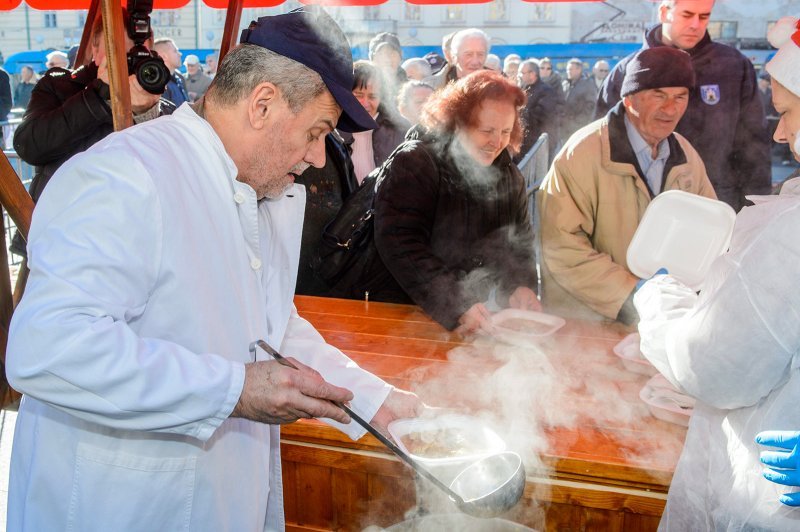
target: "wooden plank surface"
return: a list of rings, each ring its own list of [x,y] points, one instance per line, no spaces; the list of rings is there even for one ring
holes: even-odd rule
[[[559,332],[534,347],[520,348],[482,337],[464,338],[441,327],[414,306],[299,296],[294,301],[300,315],[309,320],[331,344],[337,346],[360,365],[396,385],[415,391],[426,403],[480,416],[500,432],[510,447],[524,456],[529,477],[522,523],[538,519],[543,530],[651,530],[658,521],[672,474],[683,444],[686,429],[653,418],[637,396],[648,377],[626,371],[611,349],[631,330],[617,324],[570,321]],[[414,502],[413,494],[390,498],[395,504],[386,503],[385,484],[395,482],[399,494],[409,489],[410,471],[390,455],[385,461],[374,459],[389,452],[369,435],[356,442],[317,421],[303,421],[282,428],[284,460],[293,462],[295,469],[304,463],[349,473],[326,480],[358,498],[367,493],[369,511],[393,516]],[[334,498],[332,519],[340,530],[363,525],[356,514],[364,510],[351,501]],[[325,520],[308,518],[291,523],[320,527]]]

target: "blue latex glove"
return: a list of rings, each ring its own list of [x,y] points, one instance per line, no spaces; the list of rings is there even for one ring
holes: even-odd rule
[[[664,275],[668,274],[668,270],[667,269],[662,267],[662,268],[658,269],[650,278],[646,279],[642,279],[638,281],[635,287],[635,291],[638,291],[644,284],[645,283],[654,277],[658,275]]]
[[[775,483],[790,486],[800,486],[800,431],[765,431],[758,434],[755,439],[756,443],[767,446],[782,449],[778,451],[762,451],[760,455],[761,462],[769,467],[762,473],[766,479]],[[779,499],[781,503],[791,506],[800,506],[800,492],[796,493],[785,493]]]

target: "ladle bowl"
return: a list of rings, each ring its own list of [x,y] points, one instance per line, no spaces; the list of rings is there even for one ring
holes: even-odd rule
[[[455,501],[463,512],[476,517],[493,517],[501,514],[515,506],[522,496],[526,480],[526,474],[521,457],[516,453],[508,451],[487,456],[471,464],[458,474],[449,487],[454,493],[458,494],[462,501]]]

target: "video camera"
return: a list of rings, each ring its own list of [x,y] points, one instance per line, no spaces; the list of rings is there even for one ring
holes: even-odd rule
[[[171,78],[171,73],[158,53],[147,48],[144,44],[151,36],[150,14],[153,6],[153,0],[128,0],[129,23],[126,31],[135,44],[127,53],[128,74],[135,74],[138,82],[147,92],[154,94],[162,94]]]

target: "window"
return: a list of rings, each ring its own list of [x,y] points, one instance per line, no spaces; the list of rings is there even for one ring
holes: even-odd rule
[[[410,21],[421,21],[421,6],[405,2],[404,15],[405,20]]]
[[[463,6],[459,5],[453,5],[451,6],[447,6],[445,10],[445,18],[444,22],[449,23],[456,23],[464,21],[464,15]]]
[[[54,12],[44,13],[44,28],[58,28],[57,21],[57,16]]]
[[[378,20],[381,18],[380,11],[380,6],[366,6],[364,9],[364,20]]]
[[[707,30],[712,40],[735,40],[737,36],[738,22],[730,21],[711,21],[708,25]]]
[[[502,22],[508,20],[508,14],[505,0],[494,0],[488,7],[487,22]]]
[[[541,23],[545,22],[547,23],[554,22],[555,20],[554,6],[550,3],[533,3],[529,5],[528,10],[530,14],[529,21],[533,23]]]
[[[151,22],[153,26],[173,26],[177,25],[180,19],[180,15],[176,11],[168,10],[164,10],[151,13]]]

